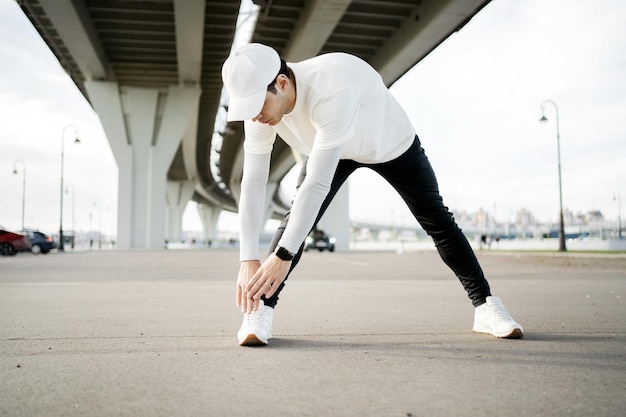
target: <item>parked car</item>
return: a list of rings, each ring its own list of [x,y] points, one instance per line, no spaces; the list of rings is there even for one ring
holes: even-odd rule
[[[28,236],[30,241],[31,245],[27,250],[29,250],[34,254],[40,254],[38,253],[46,254],[52,249],[58,248],[56,242],[49,236],[37,230],[26,229],[21,232]]]
[[[0,255],[4,256],[11,255],[15,255],[19,251],[30,248],[30,241],[28,236],[8,231],[2,227],[0,227]]]
[[[306,238],[304,250],[307,251],[310,249],[316,249],[321,252],[325,250],[332,252],[334,252],[335,248],[335,238],[328,235],[323,231],[319,229],[316,229],[311,232],[311,234]]]

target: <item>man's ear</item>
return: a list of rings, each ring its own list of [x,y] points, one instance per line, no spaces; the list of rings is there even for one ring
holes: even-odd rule
[[[289,78],[283,74],[279,74],[277,78],[277,83],[280,88],[283,92],[286,91],[289,83]]]

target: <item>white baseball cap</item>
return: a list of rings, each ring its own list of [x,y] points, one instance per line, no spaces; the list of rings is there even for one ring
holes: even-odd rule
[[[240,48],[229,56],[222,66],[222,78],[230,96],[230,101],[228,107],[227,122],[252,119],[261,112],[265,99],[268,85],[275,79],[279,72],[281,64],[279,55],[273,48],[257,43],[250,43]]]

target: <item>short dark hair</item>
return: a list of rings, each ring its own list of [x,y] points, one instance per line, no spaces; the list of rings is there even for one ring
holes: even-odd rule
[[[278,93],[277,92],[275,85],[278,76],[282,74],[288,77],[289,78],[291,78],[290,72],[291,72],[286,63],[284,59],[281,59],[281,64],[280,69],[278,73],[272,82],[267,86],[267,90],[273,93],[274,94]]]

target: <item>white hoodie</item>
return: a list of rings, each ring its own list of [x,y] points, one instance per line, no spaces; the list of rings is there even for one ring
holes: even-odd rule
[[[295,196],[289,222],[278,245],[293,253],[297,251],[309,232],[329,189],[335,170],[340,159],[349,159],[368,164],[382,163],[395,159],[409,148],[415,138],[415,131],[407,115],[386,87],[378,73],[369,65],[357,57],[342,53],[329,53],[297,63],[287,63],[294,73],[297,89],[296,102],[293,110],[276,125],[272,126],[250,121],[245,121],[244,165],[239,213],[241,250],[240,260],[260,259],[258,244],[265,205],[265,189],[268,176],[271,151],[277,134],[298,153],[308,156],[306,177]]]

